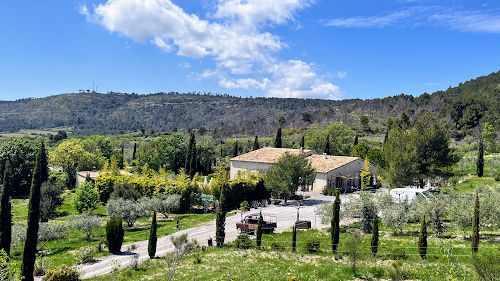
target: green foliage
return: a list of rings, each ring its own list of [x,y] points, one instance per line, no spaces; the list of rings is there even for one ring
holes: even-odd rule
[[[262,240],[262,236],[263,232],[262,227],[263,221],[263,217],[261,211],[260,214],[258,222],[258,226],[256,234],[256,244],[257,248],[260,248]]]
[[[477,192],[476,191],[476,195],[474,207],[474,214],[472,223],[472,227],[471,246],[473,252],[478,252],[479,247],[479,243],[480,235],[479,237],[480,217],[480,207],[479,196]]]
[[[92,186],[92,183],[88,182],[82,182],[76,190],[75,195],[72,203],[74,207],[79,213],[83,213],[85,211],[90,211],[94,210],[98,207],[99,201],[99,194],[96,188]]]
[[[151,225],[150,230],[150,232],[148,244],[148,254],[151,259],[152,259],[155,257],[157,245],[157,227],[156,212],[153,212],[153,216]]]
[[[494,176],[494,180],[498,182],[499,180],[500,182],[500,172],[495,172]]]
[[[256,134],[253,146],[253,150],[258,150],[260,148],[258,138],[258,137]]]
[[[305,241],[304,248],[308,253],[313,254],[311,253],[316,253],[319,251],[320,247],[320,241],[319,237],[312,237]]]
[[[330,135],[327,135],[325,143],[325,147],[323,153],[327,153],[325,154],[330,155]]]
[[[0,195],[0,249],[4,251],[8,257],[10,253],[12,230],[12,208],[10,200],[10,190],[11,186],[10,181],[10,174],[11,172],[10,163],[7,159],[4,170],[3,183],[2,189]]]
[[[362,171],[360,173],[362,187],[365,188],[372,185],[373,183],[373,176],[370,170],[370,163],[368,162],[368,158],[365,158],[365,159]]]
[[[74,255],[78,263],[83,264],[93,262],[97,253],[97,248],[93,246],[85,246],[75,251]]]
[[[300,186],[307,186],[312,185],[316,177],[316,170],[311,165],[304,154],[295,155],[290,153],[286,153],[266,172],[265,183],[266,188],[272,193],[278,196],[284,196],[286,202],[288,197],[296,192]]]
[[[377,212],[376,206],[373,197],[370,193],[366,192],[360,192],[361,202],[362,200],[361,215],[361,230],[365,233],[371,233],[372,231],[372,225],[374,217],[376,216]]]
[[[47,270],[45,275],[42,279],[42,281],[79,281],[80,279],[80,275],[76,268],[70,267],[66,265],[62,265],[56,269],[51,270]]]
[[[354,231],[345,244],[347,248],[348,254],[348,259],[350,263],[354,276],[357,276],[356,269],[357,264],[362,255],[362,251],[361,247],[362,239],[361,233],[358,231]]]
[[[48,182],[43,183],[41,187],[40,215],[40,222],[46,222],[54,216],[56,209],[62,205],[64,200],[61,196],[63,194],[64,188],[60,183],[51,181],[46,181]]]
[[[121,198],[127,200],[137,200],[141,197],[141,193],[128,182],[124,181],[117,181],[114,186],[113,191],[110,195],[110,199],[116,199]]]
[[[114,218],[110,220],[109,220],[107,224],[106,225],[106,241],[109,252],[113,254],[117,254],[120,253],[124,237],[124,233],[122,223],[122,218]]]
[[[197,162],[196,149],[196,141],[194,133],[191,133],[190,139],[189,142],[188,150],[185,168],[186,166],[186,173],[192,178],[195,174],[197,172],[197,168],[196,166]]]
[[[49,153],[49,161],[52,166],[63,168],[64,172],[74,172],[74,168],[81,170],[91,170],[93,166],[101,168],[106,158],[102,153],[93,153],[86,150],[85,148],[92,150],[89,148],[95,139],[91,138],[87,140],[75,139],[69,139],[62,142],[56,149]],[[92,152],[96,152],[94,147]]]
[[[15,138],[4,141],[0,141],[0,175],[4,176],[5,170],[5,165],[8,159],[11,165],[10,180],[11,187],[10,188],[12,196],[24,195],[28,195],[30,191],[37,153],[39,149],[37,142],[28,138]]]
[[[98,216],[87,213],[86,212],[85,214],[75,217],[69,221],[69,225],[73,228],[78,229],[76,230],[82,231],[86,234],[86,238],[90,240],[92,233],[93,229],[98,228],[101,224],[101,218]]]
[[[247,234],[240,234],[234,242],[236,248],[243,249],[249,249],[251,246],[252,248],[252,242]]]
[[[422,259],[426,259],[427,251],[427,227],[425,217],[424,215],[421,225],[419,235],[418,246],[419,250],[419,254]]]
[[[495,137],[496,137],[498,132],[494,129],[493,125],[488,123],[489,122],[486,122],[482,125],[484,126],[482,134],[482,139],[484,140],[486,147],[486,151],[493,152],[498,152],[497,150],[497,146],[495,141]]]
[[[498,254],[498,250],[492,249],[485,249],[483,252],[483,250],[479,253],[472,253],[472,264],[476,272],[480,279],[480,280],[487,281],[500,280],[500,255]]]
[[[296,251],[297,239],[297,230],[295,225],[293,225],[292,230],[292,251],[294,252]]]
[[[310,139],[308,139],[307,146],[312,150],[320,152],[324,150],[327,137],[329,136],[329,141],[330,155],[349,156],[351,152],[353,140],[355,136],[355,133],[348,125],[335,123],[330,125],[323,131],[317,132],[312,134]]]
[[[218,202],[218,209],[216,215],[216,243],[217,247],[222,247],[224,244],[225,236],[226,214],[226,197],[227,183],[222,183],[222,185],[220,189],[220,196]]]
[[[378,224],[379,222],[377,214],[373,219],[372,231],[371,244],[371,250],[373,255],[376,256],[378,251],[379,233],[379,226]]]
[[[482,177],[484,173],[484,149],[483,140],[484,139],[480,138],[479,143],[478,154],[476,168],[476,173],[478,177]]]
[[[23,258],[21,268],[21,275],[27,280],[33,280],[34,265],[36,258],[39,224],[40,208],[41,186],[44,182],[48,180],[48,165],[44,143],[42,141],[39,151],[37,155],[35,168],[33,174],[32,184],[30,192],[28,212],[28,222],[27,233],[23,255]]]
[[[336,197],[334,202],[332,206],[333,212],[331,222],[331,234],[332,250],[335,255],[336,255],[339,244],[340,238],[340,207],[341,203],[339,194],[336,194]]]
[[[0,249],[0,277],[2,277],[2,280],[19,280],[20,278],[19,270],[11,264],[9,264],[9,255],[2,249]]]
[[[395,260],[405,260],[407,258],[406,253],[404,249],[400,247],[396,247],[392,252],[392,258]]]
[[[282,133],[281,128],[278,128],[274,142],[274,147],[277,148],[282,148]]]
[[[352,149],[351,154],[352,157],[358,157],[362,159],[364,159],[368,158],[370,162],[374,164],[375,165],[384,167],[384,162],[382,153],[380,149],[370,147],[367,143],[363,142],[354,146]]]

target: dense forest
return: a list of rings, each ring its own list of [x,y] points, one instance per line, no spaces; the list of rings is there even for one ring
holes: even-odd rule
[[[387,125],[387,118],[401,117],[402,112],[413,121],[420,112],[432,112],[447,120],[453,137],[460,138],[472,132],[479,124],[487,122],[498,128],[500,112],[500,71],[461,83],[456,87],[430,94],[424,93],[418,97],[402,94],[395,96],[368,100],[350,99],[337,101],[316,99],[291,99],[252,97],[242,98],[225,94],[201,93],[179,93],[175,92],[144,95],[110,92],[106,94],[93,92],[64,94],[34,99],[22,99],[14,101],[0,101],[0,132],[15,132],[22,129],[39,129],[65,126],[73,128],[73,134],[80,135],[105,134],[121,134],[141,131],[170,132],[179,129],[194,129],[211,130],[222,137],[238,135],[253,135],[270,136],[278,127],[289,128],[296,128],[340,122],[352,126],[367,126],[360,121],[360,116],[366,116],[374,129]]]

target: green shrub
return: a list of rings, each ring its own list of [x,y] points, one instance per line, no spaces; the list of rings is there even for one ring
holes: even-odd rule
[[[90,182],[83,182],[77,189],[75,195],[73,199],[73,205],[78,212],[82,213],[87,210],[93,210],[98,207],[99,199],[99,195],[97,189],[94,188]]]
[[[122,219],[120,218],[114,218],[109,221],[106,225],[106,239],[107,245],[109,252],[115,254],[120,253],[120,250],[123,242],[124,234],[122,223]]]
[[[240,234],[234,242],[236,247],[242,249],[247,249],[251,247],[252,245],[252,243],[248,235],[246,234]]]
[[[500,280],[500,255],[498,254],[498,250],[482,250],[481,252],[472,254],[472,264],[480,280]]]
[[[406,254],[403,248],[397,247],[392,251],[392,255],[394,260],[402,260],[406,259]]]
[[[272,241],[271,245],[269,246],[273,249],[279,250],[284,249],[284,247],[282,243],[278,241]]]
[[[47,258],[43,257],[38,257],[35,262],[34,269],[34,276],[43,276],[46,272],[51,266],[51,264]]]
[[[53,270],[47,270],[45,275],[42,279],[42,281],[76,281],[80,280],[80,275],[78,271],[74,268],[70,267],[66,265],[62,265],[58,268]]]
[[[75,251],[74,255],[77,260],[77,262],[81,264],[88,263],[89,263],[95,260],[95,256],[97,252],[98,249],[95,247],[89,246],[85,246],[87,247],[83,247],[76,251]]]
[[[497,171],[494,175],[494,180],[496,181],[500,181],[500,173],[498,172]]]
[[[320,245],[320,240],[317,236],[316,238],[311,238],[306,241],[305,246],[305,250],[309,253],[316,253],[319,251]]]

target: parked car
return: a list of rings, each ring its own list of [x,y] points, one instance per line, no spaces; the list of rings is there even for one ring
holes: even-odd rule
[[[236,223],[236,227],[239,233],[256,234],[258,226],[258,222],[260,217],[260,213],[254,213],[245,216],[241,221]],[[262,227],[263,233],[273,233],[275,228],[277,227],[277,219],[275,214],[262,213],[263,218],[263,222]]]
[[[409,203],[410,202],[419,197],[426,199],[428,201],[435,198],[429,191],[425,189],[409,188],[396,188],[391,190],[390,189],[390,194],[395,202],[401,202],[407,199]]]

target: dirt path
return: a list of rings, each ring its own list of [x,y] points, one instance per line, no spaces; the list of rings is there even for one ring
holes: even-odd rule
[[[139,263],[149,259],[147,247],[149,241],[145,241],[135,242],[136,248],[132,253],[125,253],[118,255],[104,257],[91,264],[85,264],[78,267],[83,273],[82,278],[85,279],[109,273],[119,265],[120,269],[131,265],[134,253],[139,255]],[[211,221],[208,225],[180,231],[171,235],[159,238],[156,255],[163,256],[172,251],[173,247],[169,237],[187,233],[189,239],[196,239],[200,245],[207,245],[209,237],[215,238],[215,221]],[[278,227],[275,232],[280,233],[291,229],[297,218],[297,208],[293,203],[283,206],[270,206],[262,208],[262,212],[276,214]],[[303,201],[303,205],[299,210],[301,220],[310,220],[313,228],[326,227],[320,224],[320,218],[315,215],[314,209],[316,205],[329,201],[333,201],[334,197],[325,196],[307,193],[312,197]],[[234,241],[238,234],[235,225],[241,218],[240,213],[226,219],[226,242]],[[131,244],[122,245],[122,251],[126,251]],[[257,210],[253,210],[247,213],[255,212]]]

